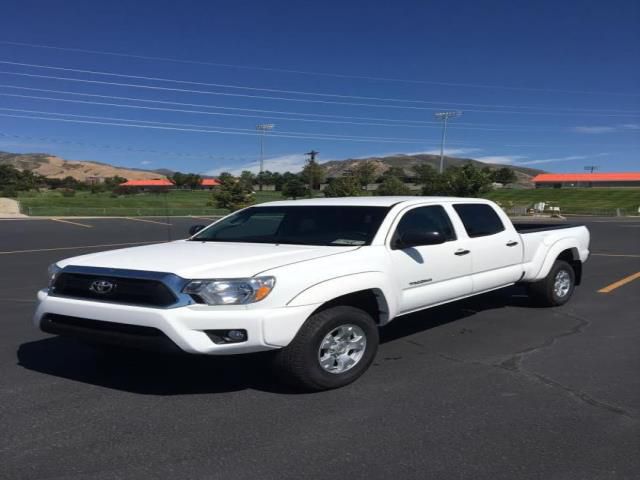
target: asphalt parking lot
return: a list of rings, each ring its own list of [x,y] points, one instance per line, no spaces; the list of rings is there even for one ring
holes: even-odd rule
[[[383,342],[374,365],[357,383],[339,390],[314,394],[293,393],[275,383],[261,356],[224,358],[177,357],[135,353],[110,358],[87,346],[38,332],[31,323],[36,291],[46,282],[46,266],[61,258],[112,248],[184,237],[189,225],[207,220],[182,218],[0,220],[0,477],[14,479],[71,478],[206,478],[241,479],[269,478],[606,479],[638,478],[640,470],[640,279],[623,284],[615,283],[640,271],[640,219],[595,218],[571,220],[586,223],[592,231],[592,257],[586,265],[583,282],[568,305],[553,309],[532,308],[518,287],[401,318],[382,331]],[[597,292],[611,285],[608,293]]]

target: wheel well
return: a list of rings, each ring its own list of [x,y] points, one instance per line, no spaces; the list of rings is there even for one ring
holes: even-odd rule
[[[582,266],[577,249],[571,248],[563,251],[558,255],[557,260],[563,260],[570,264],[574,270],[575,276],[575,284],[580,286],[582,275]]]
[[[368,289],[347,294],[333,299],[321,305],[314,313],[328,309],[337,306],[350,306],[361,309],[370,314],[379,326],[387,322],[389,316],[386,301],[381,291],[374,289]]]

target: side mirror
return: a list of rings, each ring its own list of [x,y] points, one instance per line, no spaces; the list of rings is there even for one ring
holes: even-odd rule
[[[205,228],[206,226],[207,225],[203,225],[199,224],[200,225],[194,225],[189,228],[189,236],[193,236],[194,235]]]
[[[394,245],[394,249],[401,249],[414,247],[418,246],[442,244],[446,241],[444,237],[440,232],[434,231],[421,231],[416,230],[403,233],[402,235],[397,237]]]

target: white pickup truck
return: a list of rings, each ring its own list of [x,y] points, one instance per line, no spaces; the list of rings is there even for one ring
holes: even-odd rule
[[[33,321],[45,332],[79,337],[96,343],[173,349],[196,354],[224,355],[271,350],[277,370],[288,380],[309,391],[340,387],[357,379],[372,363],[378,346],[378,328],[405,314],[519,283],[529,283],[529,291],[539,305],[558,306],[568,301],[582,274],[582,264],[588,259],[590,234],[584,226],[552,225],[515,225],[493,202],[479,199],[442,197],[356,197],[272,202],[240,210],[207,226],[193,226],[190,239],[90,254],[62,260],[51,266],[49,287],[38,292],[39,304]]]

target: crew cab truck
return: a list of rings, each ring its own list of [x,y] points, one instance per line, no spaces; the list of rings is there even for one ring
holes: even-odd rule
[[[277,371],[289,381],[308,391],[342,387],[360,377],[373,361],[378,345],[378,327],[413,312],[519,283],[528,283],[531,295],[539,305],[554,307],[567,303],[582,275],[582,266],[589,256],[589,231],[583,226],[527,224],[515,227],[503,211],[492,202],[480,199],[441,197],[352,197],[270,202],[240,210],[207,226],[194,226],[185,240],[90,254],[62,260],[49,267],[49,287],[40,291],[34,321],[44,332],[74,336],[98,343],[171,349],[196,354],[225,355],[271,350]]]

